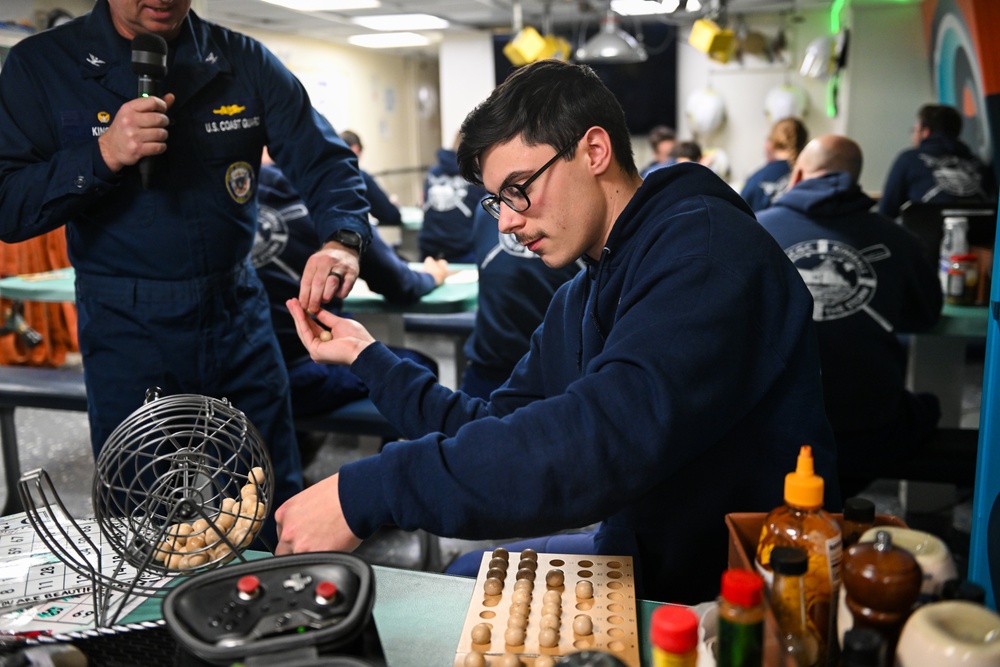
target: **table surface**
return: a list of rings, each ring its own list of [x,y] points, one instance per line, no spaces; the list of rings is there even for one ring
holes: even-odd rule
[[[381,295],[365,290],[356,290],[344,300],[344,311],[363,313],[398,312],[433,313],[449,313],[473,310],[478,305],[478,281],[475,276],[476,268],[475,264],[454,264],[450,266],[455,273],[443,284],[413,304],[402,306],[387,303]],[[0,297],[30,301],[61,302],[71,302],[75,300],[75,272],[71,267],[42,273],[16,276],[0,279]],[[421,264],[412,264],[416,269]]]
[[[444,283],[425,295],[416,303],[407,305],[393,304],[386,302],[383,296],[369,290],[366,285],[356,285],[349,296],[344,300],[343,311],[354,313],[452,313],[463,312],[475,309],[478,304],[478,270],[476,264],[451,263],[449,267],[451,274],[446,279]],[[422,263],[410,263],[411,268],[418,269],[422,268]],[[2,280],[0,280],[0,295],[4,294]]]
[[[392,667],[426,667],[430,665],[449,665],[453,663],[476,581],[472,578],[394,568],[374,565],[376,598],[373,614],[388,665]],[[651,614],[662,603],[639,600],[638,632],[642,640],[641,655],[642,665],[651,665],[648,642],[648,631]],[[128,624],[161,619],[161,600],[152,598],[122,620]]]
[[[408,306],[395,306],[386,303],[382,296],[369,292],[352,293],[345,301],[345,309],[354,312],[418,312],[435,313],[458,312],[474,309],[478,302],[478,281],[449,281],[422,298],[419,303]],[[0,296],[13,299],[54,302],[74,301],[74,269],[68,268],[43,273],[9,277],[0,279]],[[918,335],[985,337],[990,309],[986,306],[960,306],[945,304],[938,324],[929,331]],[[452,266],[459,276],[475,269],[475,265],[457,264]]]
[[[406,229],[419,231],[422,227],[424,213],[423,208],[416,206],[399,206],[402,224]]]
[[[988,306],[959,306],[945,303],[943,307],[941,317],[937,325],[923,335],[982,337],[986,336],[990,310]]]

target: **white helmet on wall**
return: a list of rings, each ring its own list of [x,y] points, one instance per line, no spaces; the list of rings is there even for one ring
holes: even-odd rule
[[[724,102],[721,95],[710,88],[704,88],[693,91],[688,97],[685,109],[687,118],[695,134],[702,135],[714,133],[723,125],[726,116]]]

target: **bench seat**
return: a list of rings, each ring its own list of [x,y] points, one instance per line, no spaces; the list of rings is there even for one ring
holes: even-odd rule
[[[468,336],[474,330],[476,315],[476,310],[463,312],[435,314],[419,313],[407,313],[403,314],[404,330],[413,333],[426,333],[462,336]]]

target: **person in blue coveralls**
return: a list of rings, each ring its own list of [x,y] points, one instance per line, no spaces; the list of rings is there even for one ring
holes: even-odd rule
[[[858,185],[863,159],[860,147],[850,138],[828,134],[809,142],[798,157],[790,178],[791,188],[768,209],[757,214],[760,224],[775,238],[798,269],[814,298],[813,315],[819,338],[826,409],[837,440],[839,475],[844,498],[856,495],[878,477],[885,477],[892,464],[915,452],[934,432],[941,413],[937,396],[916,393],[906,390],[907,353],[897,334],[921,332],[931,328],[938,320],[943,302],[936,266],[925,257],[919,238],[890,219],[873,211],[874,202]]]
[[[348,464],[278,508],[279,553],[351,549],[384,524],[467,539],[525,539],[509,546],[558,553],[632,556],[639,597],[689,603],[714,599],[728,555],[724,515],[736,511],[766,512],[782,504],[785,475],[794,470],[801,445],[812,444],[817,473],[826,480],[826,508],[840,508],[834,440],[824,409],[811,297],[798,272],[733,189],[702,164],[678,164],[639,178],[622,107],[590,67],[545,59],[518,69],[464,120],[458,158],[462,174],[492,192],[483,203],[506,232],[551,267],[564,267],[582,258],[588,267],[558,290],[529,349],[505,384],[486,401],[444,388],[425,370],[395,356],[356,322],[322,312],[314,319],[293,299],[288,304],[302,342],[316,361],[347,364],[369,385],[371,399],[408,440],[388,444],[380,454]],[[460,557],[448,571],[473,575],[478,571],[481,552]]]
[[[486,193],[481,186],[468,182],[459,172],[455,149],[441,148],[437,152],[437,163],[426,173],[424,185],[423,222],[417,238],[420,256],[438,258],[457,263],[471,263],[475,261],[472,228],[473,214]],[[456,135],[455,146],[460,141]]]
[[[911,137],[913,147],[900,153],[893,163],[887,176],[878,205],[879,212],[891,218],[898,216],[903,205],[908,202],[937,204],[995,202],[997,186],[993,172],[971,150],[960,138],[963,122],[962,117],[955,108],[947,105],[927,104],[919,108]]]
[[[92,446],[96,456],[113,430],[143,402],[146,389],[157,385],[167,394],[196,393],[225,399],[248,416],[269,448],[275,480],[274,507],[302,489],[302,475],[291,414],[287,375],[270,322],[266,294],[249,260],[257,218],[257,173],[265,144],[308,203],[321,241],[303,271],[299,300],[312,313],[333,297],[346,297],[358,276],[360,256],[371,237],[363,185],[353,153],[314,109],[302,84],[268,51],[253,39],[204,21],[190,10],[191,0],[152,5],[138,0],[98,0],[90,13],[21,41],[11,49],[0,74],[0,241],[15,242],[66,225],[69,257],[75,268],[79,334],[88,397]],[[155,36],[163,37],[167,46],[165,75],[160,78],[160,94],[138,96],[137,76],[132,69],[133,39],[143,60],[156,51]]]
[[[532,334],[542,321],[548,306],[557,288],[574,276],[585,265],[580,260],[558,268],[548,267],[538,255],[529,251],[521,245],[513,234],[500,232],[497,219],[478,206],[472,225],[478,271],[478,303],[474,328],[463,349],[468,362],[459,388],[468,395],[485,399],[507,380],[519,360],[528,351]]]

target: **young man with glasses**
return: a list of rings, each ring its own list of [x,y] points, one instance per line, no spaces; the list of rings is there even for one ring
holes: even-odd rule
[[[634,557],[640,597],[689,604],[714,598],[727,560],[726,512],[766,512],[782,503],[784,476],[795,469],[800,445],[812,444],[817,473],[825,478],[830,509],[840,507],[833,439],[824,412],[810,294],[779,246],[762,230],[736,192],[701,164],[673,165],[639,179],[621,106],[589,67],[544,60],[518,70],[465,119],[458,156],[464,176],[495,194],[485,201],[503,233],[511,233],[550,266],[563,266],[582,257],[589,267],[557,292],[545,319],[509,380],[485,401],[448,390],[416,366],[396,358],[355,322],[322,313],[313,322],[295,301],[288,302],[300,337],[316,361],[350,364],[371,389],[371,399],[410,440],[389,444],[379,455],[351,463],[282,506],[276,513],[280,528],[279,553],[352,548],[384,523],[467,539],[502,539],[546,535],[600,522],[596,530],[526,540],[510,546],[549,552],[627,555]],[[478,553],[450,569],[476,573]],[[319,338],[324,327],[333,333],[329,342]]]

